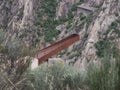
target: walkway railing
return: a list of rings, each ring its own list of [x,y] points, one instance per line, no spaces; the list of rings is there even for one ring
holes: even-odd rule
[[[73,34],[69,36],[64,39],[57,42],[39,51],[38,52],[35,57],[36,58],[39,60],[39,64],[44,61],[48,60],[48,58],[49,58],[56,54],[62,50],[68,47],[80,39],[79,35],[77,34]]]

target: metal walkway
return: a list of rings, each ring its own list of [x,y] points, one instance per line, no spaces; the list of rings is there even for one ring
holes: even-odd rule
[[[69,36],[64,39],[57,42],[39,51],[38,52],[35,56],[35,58],[37,58],[39,60],[39,64],[44,61],[48,60],[48,58],[49,58],[56,54],[62,50],[68,47],[80,39],[78,34],[73,34]]]

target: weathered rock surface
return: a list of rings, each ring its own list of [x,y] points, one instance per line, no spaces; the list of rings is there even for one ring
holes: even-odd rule
[[[102,39],[103,37],[104,39],[104,35],[103,35],[106,31],[112,22],[116,20],[118,17],[115,16],[116,11],[118,13],[119,13],[118,8],[120,8],[118,5],[120,5],[116,3],[119,3],[114,1],[114,0],[113,0],[106,2],[105,0],[101,8],[105,8],[104,10],[100,11],[98,16],[94,19],[92,23],[89,27],[88,29],[89,33],[88,37],[84,50],[83,49],[82,54],[80,60],[77,61],[74,66],[76,67],[83,66],[83,67],[87,66],[88,61],[92,60],[96,60],[97,59],[96,50],[95,46],[94,46],[96,42],[100,40],[101,39],[100,37],[101,35],[99,33],[103,34],[102,35]],[[118,6],[115,6],[116,5]]]
[[[68,59],[72,59],[72,61],[76,61],[74,65],[75,67],[79,69],[79,65],[81,68],[81,66],[86,67],[88,62],[91,60],[95,60],[98,58],[96,54],[96,49],[94,46],[95,43],[104,37],[104,34],[107,30],[111,23],[120,17],[120,1],[118,0],[85,0],[81,3],[90,6],[91,7],[95,8],[95,11],[85,16],[84,15],[80,9],[76,9],[76,11],[72,11],[71,8],[73,8],[72,6],[79,3],[79,0],[57,0],[58,5],[57,5],[54,19],[61,23],[54,29],[60,30],[60,34],[58,35],[57,40],[61,39],[73,33],[78,33],[80,36],[80,41],[76,43],[67,49],[62,52],[64,53],[60,53],[57,55],[64,60],[65,56]],[[28,48],[31,44],[31,46],[34,44],[33,41],[38,43],[38,47],[41,48],[39,49],[44,48],[44,44],[46,44],[46,42],[44,42],[45,34],[44,29],[41,24],[39,26],[40,21],[36,27],[34,21],[38,21],[42,20],[36,17],[36,12],[40,14],[43,13],[42,10],[38,10],[38,6],[39,8],[40,6],[39,0],[12,0],[7,1],[5,0],[1,0],[0,3],[0,29],[4,29],[6,34],[5,33],[5,37],[4,44],[11,40],[14,41],[15,38],[20,38],[25,43]],[[50,24],[50,25],[54,23],[54,22],[50,23],[43,23],[46,27]],[[48,15],[43,15],[45,21]],[[61,21],[61,19],[63,19],[66,18],[66,20]],[[83,10],[88,11],[84,7]],[[41,11],[42,12],[37,12],[37,11]],[[70,15],[68,18],[68,14]],[[41,33],[42,33],[42,35],[39,34]],[[39,36],[37,34],[41,35],[40,36]],[[75,5],[74,8],[76,8]],[[36,43],[35,44],[37,47]]]
[[[63,18],[61,17],[66,17],[71,8],[72,5],[80,1],[78,0],[58,0],[58,6],[56,12],[56,19],[61,18],[59,17]]]

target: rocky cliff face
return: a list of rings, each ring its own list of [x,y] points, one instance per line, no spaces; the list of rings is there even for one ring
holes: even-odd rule
[[[15,38],[19,38],[25,34],[25,29],[29,29],[30,32],[32,30],[30,30],[31,28],[34,29],[34,25],[35,11],[33,10],[34,6],[34,5],[36,2],[32,0],[18,0],[20,1],[16,0],[13,1],[11,0],[7,1],[3,1],[1,2],[1,6],[0,11],[1,9],[0,17],[1,15],[0,20],[1,24],[0,25],[1,29],[4,29],[6,32],[5,39],[4,43],[5,41],[5,45],[8,41],[12,40],[12,42]],[[27,34],[26,34],[25,38],[21,38],[23,42],[24,40],[26,44],[28,42],[29,45],[31,43],[29,42],[33,39],[33,37]],[[30,39],[31,37],[31,40]]]
[[[61,17],[67,17],[67,15],[71,9],[72,5],[79,2],[79,0],[58,0],[58,5],[56,11],[56,17],[57,19]]]
[[[96,52],[98,52],[97,48],[95,46],[96,43],[103,39],[106,35],[105,34],[108,30],[110,28],[111,24],[112,23],[119,19],[119,11],[120,7],[119,6],[120,2],[118,1],[112,0],[106,1],[108,0],[102,1],[104,0],[83,0],[85,1],[81,4],[85,4],[82,6],[86,6],[86,8],[91,10],[91,8],[94,8],[94,12],[92,12],[86,16],[84,16],[78,14],[84,13],[85,9],[84,11],[83,8],[79,9],[78,7],[77,11],[73,11],[72,14],[75,16],[72,19],[71,26],[68,31],[67,34],[70,33],[75,33],[75,32],[79,33],[80,37],[81,37],[80,42],[79,42],[74,46],[70,47],[67,52],[68,53],[72,51],[73,52],[72,55],[74,55],[79,58],[72,58],[73,60],[77,59],[74,65],[75,67],[79,68],[86,67],[89,61],[93,60],[97,60],[98,58]],[[80,53],[78,52],[76,52],[75,53],[76,47],[78,51],[80,51]],[[60,37],[65,35],[65,33],[62,33],[62,35],[60,35]],[[65,29],[61,32],[67,31],[67,29]],[[63,26],[62,26],[60,27],[65,27]],[[83,21],[82,18],[83,17]],[[86,18],[86,22],[85,20]],[[76,23],[77,21],[77,25]],[[63,56],[65,56],[64,54]],[[80,16],[77,16],[78,15]],[[85,23],[82,23],[83,22]]]
[[[82,51],[82,55],[81,60],[78,60],[75,65],[76,67],[76,64],[80,64],[79,62],[82,60],[82,63],[81,64],[83,64],[84,67],[88,61],[92,60],[96,60],[97,58],[96,51],[97,49],[95,47],[95,43],[96,43],[100,40],[104,38],[104,34],[108,29],[112,22],[113,22],[119,18],[119,12],[120,14],[119,9],[120,7],[119,6],[120,2],[114,1],[115,0],[110,0],[108,1],[106,0],[101,3],[104,3],[100,6],[101,10],[99,11],[97,16],[95,16],[95,17],[88,28],[88,32],[89,31],[87,40],[84,50]],[[101,1],[100,3],[100,0],[96,0],[96,3],[94,0],[94,4],[91,5],[95,6],[93,5],[96,4],[96,5],[100,5]],[[115,14],[117,13],[118,15],[116,16]]]
[[[112,36],[114,31],[110,31],[110,32],[106,34],[109,30],[111,26],[114,26],[114,23],[117,22],[117,29],[119,26],[119,21],[118,22],[115,20],[119,20],[120,15],[120,1],[118,0],[51,0],[53,1],[45,0],[47,1],[41,0],[6,0],[1,0],[0,3],[0,29],[4,30],[5,31],[5,35],[3,43],[5,46],[9,41],[13,41],[17,38],[22,42],[28,47],[34,46],[35,47],[43,48],[44,46],[61,39],[73,33],[78,33],[80,36],[81,40],[68,48],[68,49],[64,50],[57,55],[55,56],[67,60],[69,60],[69,63],[73,63],[76,68],[86,67],[88,62],[92,60],[96,60],[100,57],[95,53],[100,51],[95,47],[96,43],[102,40],[107,36]],[[120,32],[118,28],[116,32]],[[119,33],[114,33],[115,35]]]
[[[84,0],[86,4],[87,3],[88,3],[92,6],[98,6],[102,4],[103,4],[104,0]]]

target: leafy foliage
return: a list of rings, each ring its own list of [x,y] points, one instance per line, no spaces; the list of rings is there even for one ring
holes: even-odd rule
[[[55,64],[48,66],[44,64],[42,65],[38,68],[38,69],[34,71],[29,73],[30,76],[28,77],[31,78],[31,82],[33,83],[35,89],[38,90],[67,90],[65,89],[74,90],[72,89],[79,90],[77,89],[82,88],[82,83],[80,83],[84,80],[83,79],[80,73],[78,73],[75,71],[74,71],[72,67],[66,65],[66,66],[61,65],[63,66],[60,65],[62,64]]]
[[[116,53],[114,57],[115,58],[113,58],[111,53],[104,53],[104,56],[100,61],[99,60],[97,64],[91,61],[88,67],[85,71],[76,72],[71,66],[67,66],[65,63],[65,66],[60,64],[55,64],[51,65],[43,64],[37,69],[34,71],[30,71],[29,74],[29,78],[33,86],[36,90],[71,90],[80,90],[78,89],[87,90],[118,90],[120,89],[119,85],[120,79],[120,56],[118,50],[116,49],[114,53]]]
[[[107,52],[101,62],[101,65],[99,67],[95,64],[91,63],[90,66],[89,65],[87,72],[88,70],[87,76],[88,74],[88,83],[89,83],[88,85],[90,89],[91,90],[119,90],[119,87],[117,85],[119,84],[120,78],[119,80],[120,75],[119,72],[120,68],[118,67],[117,63],[120,63],[120,62],[118,62],[119,60],[111,58],[111,54],[110,56]]]
[[[46,42],[52,42],[54,37],[56,37],[58,35],[58,31],[55,29],[57,25],[59,22],[55,20],[54,19],[56,10],[57,0],[41,0],[40,3],[41,3],[40,6],[40,11],[36,12],[37,13],[37,17],[38,19],[35,23],[36,26],[40,26],[39,25],[42,27],[45,37],[46,38],[44,38]],[[45,20],[42,18],[47,18]]]
[[[111,23],[111,24],[108,29],[105,33],[105,38],[104,36],[103,40],[98,41],[95,45],[95,46],[97,50],[97,54],[99,57],[103,57],[105,53],[106,50],[108,53],[112,53],[114,51],[113,47],[114,47],[113,43],[114,41],[112,40],[116,40],[115,39],[120,37],[120,30],[118,28],[119,23],[119,19],[115,21]],[[114,35],[111,34],[115,33],[114,34]],[[108,50],[109,50],[109,51],[108,52]]]
[[[84,1],[85,0],[80,0],[80,1],[72,6],[71,11],[76,11],[77,10],[77,6],[83,3]]]
[[[110,42],[107,40],[100,40],[102,41],[98,41],[95,45],[95,46],[97,49],[97,55],[100,57],[104,57],[106,50],[110,49],[111,47]]]

